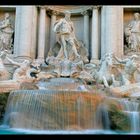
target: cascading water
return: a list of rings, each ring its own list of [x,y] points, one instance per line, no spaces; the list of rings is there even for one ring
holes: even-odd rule
[[[95,93],[94,91],[89,91],[87,86],[80,83],[76,82],[72,79],[68,78],[58,78],[56,79],[52,79],[48,82],[39,81],[38,86],[42,87],[38,90],[20,90],[11,92],[8,102],[4,120],[4,124],[6,124],[13,128],[24,128],[28,129],[47,130],[71,130],[102,129],[109,129],[109,120],[107,108],[103,107],[97,108],[102,101],[104,97]],[[99,128],[97,123],[101,123],[101,127]]]
[[[99,95],[95,95],[89,92],[73,91],[66,91],[44,90],[22,90],[20,91],[15,91],[11,93],[8,101],[4,122],[4,124],[10,125],[10,127],[15,128],[26,128],[42,130],[56,130],[75,129],[90,129],[94,128],[94,117],[96,104],[95,103],[95,98]]]
[[[43,130],[64,131],[68,130],[72,131],[77,130],[84,133],[88,130],[96,130],[94,131],[100,130],[104,133],[111,130],[115,126],[113,122],[119,123],[119,125],[122,125],[121,130],[125,131],[123,125],[124,123],[120,124],[120,116],[124,119],[129,118],[131,127],[131,132],[136,132],[136,133],[140,131],[139,118],[140,120],[139,111],[139,103],[135,102],[128,101],[127,99],[115,98],[98,93],[94,90],[89,90],[89,87],[81,83],[76,82],[72,79],[59,78],[53,79],[47,82],[40,81],[37,85],[40,87],[39,90],[19,90],[11,92],[8,100],[7,107],[4,119],[4,125],[8,125],[11,128],[25,129],[38,130]],[[110,108],[111,103],[117,103],[117,114],[114,110],[113,112],[115,116],[111,117]],[[127,133],[129,130],[129,123],[127,127],[128,128],[126,131]],[[119,130],[118,126],[115,130]],[[111,120],[115,118],[117,120]],[[121,108],[118,107],[121,106]]]
[[[72,130],[91,129],[95,128],[95,116],[96,108],[103,98],[101,97],[95,93],[88,91],[88,88],[80,83],[74,81],[73,79],[68,78],[58,78],[56,79],[52,79],[48,82],[43,83],[43,82],[38,83],[38,86],[41,86],[41,89],[37,90],[20,90],[11,92],[11,93],[8,100],[7,107],[4,120],[4,124],[6,124],[13,128],[24,128],[42,130]]]
[[[139,103],[137,102],[128,101],[128,99],[121,99],[120,102],[123,108],[123,110],[128,116],[130,120],[131,132],[137,133],[140,132],[140,116],[139,107]]]
[[[98,128],[108,130],[110,129],[110,122],[109,118],[108,107],[104,104],[100,104],[97,108],[95,120],[96,128],[100,127]]]

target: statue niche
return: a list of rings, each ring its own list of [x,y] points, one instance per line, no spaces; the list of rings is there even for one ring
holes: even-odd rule
[[[4,18],[4,19],[0,21],[0,51],[2,51],[6,50],[10,53],[14,52],[13,51],[12,46],[13,48],[13,37],[14,29],[11,22],[9,13],[5,13]]]
[[[88,63],[89,61],[87,57],[88,57],[88,52],[84,45],[82,41],[77,40],[76,36],[75,35],[75,31],[74,26],[70,18],[71,15],[70,14],[67,10],[65,13],[65,18],[61,18],[59,21],[58,19],[54,25],[53,31],[57,34],[56,35],[57,41],[54,47],[51,48],[49,52],[49,56],[54,56],[58,58],[59,59],[66,59],[72,61],[73,61],[80,58],[82,59],[84,63]]]
[[[130,21],[129,23],[125,28],[124,32],[126,45],[125,46],[125,52],[126,54],[134,52],[135,53],[140,53],[140,14],[138,13],[134,13],[134,20]]]
[[[55,46],[51,48],[50,49],[48,57],[46,58],[46,62],[48,65],[49,68],[50,66],[51,72],[47,75],[50,77],[54,76],[57,77],[79,77],[81,72],[82,71],[83,71],[84,64],[89,62],[88,57],[87,59],[88,53],[88,52],[86,48],[84,46],[82,42],[83,41],[78,41],[75,35],[75,31],[74,26],[70,18],[71,15],[70,12],[66,11],[65,13],[65,17],[58,20],[56,22],[54,25],[53,31],[56,33],[57,41]]]

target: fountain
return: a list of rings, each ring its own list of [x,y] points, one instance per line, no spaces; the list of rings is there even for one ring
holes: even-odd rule
[[[126,94],[124,89],[124,94],[123,96],[122,92],[120,88],[120,95],[112,92],[116,88],[107,89],[101,88],[99,84],[92,86],[84,83],[79,79],[62,77],[58,78],[43,79],[36,82],[35,83],[38,89],[30,90],[15,90],[10,93],[7,104],[3,125],[13,129],[21,130],[21,132],[24,130],[29,130],[29,132],[34,131],[31,133],[58,133],[57,131],[64,133],[77,133],[94,134],[102,133],[100,134],[109,133],[111,134],[116,133],[129,133],[139,133],[140,129],[139,114],[139,103],[129,100],[132,98],[122,98]],[[137,91],[131,90],[130,91],[135,93]]]
[[[51,134],[57,133],[62,134],[68,133],[69,134],[73,133],[88,134],[100,134],[140,133],[140,114],[139,101],[133,98],[137,92],[139,97],[140,86],[139,82],[134,82],[134,74],[137,70],[137,66],[134,60],[138,57],[135,55],[131,56],[126,59],[121,60],[111,53],[106,53],[99,63],[100,64],[89,63],[87,55],[88,51],[81,42],[77,40],[73,29],[73,25],[70,19],[70,13],[66,11],[65,16],[66,17],[61,19],[54,24],[54,31],[59,37],[57,44],[59,46],[54,53],[51,47],[45,62],[39,59],[31,61],[27,60],[20,62],[16,62],[5,53],[5,57],[10,63],[17,66],[17,69],[14,71],[12,79],[0,81],[0,92],[10,92],[4,117],[3,125],[13,130],[25,132],[27,129],[29,132]]]
[[[114,133],[118,131],[122,133],[139,133],[140,129],[139,114],[139,103],[116,97],[107,96],[102,94],[97,91],[89,90],[85,85],[85,91],[78,88],[78,84],[72,83],[71,82],[71,86],[76,87],[78,89],[67,89],[62,86],[67,86],[67,81],[64,85],[64,77],[63,80],[59,83],[53,79],[50,80],[50,83],[54,82],[54,85],[48,83],[44,84],[46,88],[37,90],[20,90],[12,91],[9,96],[6,110],[3,125],[11,128],[15,128],[21,130],[25,129],[30,130],[37,132],[45,131],[47,133],[55,133],[57,131],[62,131],[62,133],[73,133],[81,133],[79,132],[88,133],[95,133],[94,131],[100,131],[96,133],[104,133],[110,132],[110,134]],[[57,91],[57,85],[59,85],[59,89]],[[60,84],[62,81],[63,85]],[[49,90],[49,85],[51,85],[50,88]],[[111,108],[114,106],[116,108]],[[66,81],[68,80],[66,77]],[[113,127],[117,127],[114,129]]]
[[[67,78],[58,78],[57,81],[54,77],[54,79],[52,79],[48,82],[44,84],[44,89],[34,90],[19,90],[11,92],[11,93],[8,99],[7,107],[5,115],[4,124],[14,128],[27,128],[41,130],[60,130],[71,129],[75,130],[90,129],[94,128],[94,124],[95,112],[96,108],[103,98],[104,97],[102,97],[96,93],[91,92],[86,85],[82,85],[81,83],[75,83],[73,79]],[[84,86],[85,92],[83,89]],[[82,87],[81,91],[81,88],[78,87]]]

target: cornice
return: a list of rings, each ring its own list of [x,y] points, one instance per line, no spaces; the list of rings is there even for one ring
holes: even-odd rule
[[[90,11],[94,8],[98,8],[102,7],[97,5],[96,6],[92,5],[80,6],[81,5],[77,6],[76,5],[66,6],[65,5],[63,6],[64,5],[60,6],[55,5],[57,6],[51,5],[47,6],[49,5],[44,5],[42,6],[37,6],[40,8],[46,8],[46,11],[50,14],[55,14],[53,13],[57,14],[64,15],[65,11],[69,11],[72,15],[76,15],[77,13],[77,15],[87,13],[85,12],[89,13],[86,11]]]

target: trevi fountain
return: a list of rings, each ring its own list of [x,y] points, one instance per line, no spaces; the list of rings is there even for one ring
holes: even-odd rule
[[[29,6],[0,6],[0,125],[0,134],[140,134],[140,6],[111,6],[89,5],[85,6],[77,5],[33,5]]]

